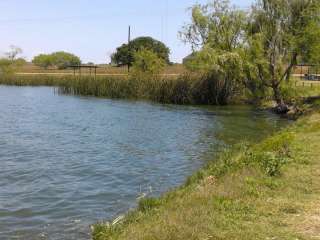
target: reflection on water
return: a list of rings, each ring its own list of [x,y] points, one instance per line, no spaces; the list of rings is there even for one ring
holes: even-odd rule
[[[0,86],[0,239],[89,239],[89,225],[101,220],[113,218],[135,206],[137,197],[142,193],[156,196],[184,182],[185,178],[202,165],[205,158],[217,150],[219,144],[239,141],[245,139],[260,138],[287,123],[265,112],[257,112],[244,107],[192,107],[152,104],[140,102],[118,101],[55,95],[52,88],[10,87]]]

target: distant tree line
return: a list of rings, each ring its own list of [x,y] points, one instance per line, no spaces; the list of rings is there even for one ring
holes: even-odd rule
[[[51,54],[41,54],[33,58],[32,63],[43,68],[47,69],[50,67],[55,67],[61,70],[66,68],[71,65],[80,65],[81,61],[79,57],[73,54],[61,51],[59,52],[55,52]]]

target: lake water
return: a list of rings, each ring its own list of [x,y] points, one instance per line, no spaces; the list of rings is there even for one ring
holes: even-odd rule
[[[123,101],[56,95],[53,88],[39,87],[12,87],[0,86],[0,239],[17,239],[26,240],[49,239],[90,239],[90,225],[102,220],[112,219],[136,206],[137,198],[144,193],[150,196],[156,196],[184,182],[187,176],[203,165],[208,158],[213,155],[221,145],[249,139],[253,140],[267,135],[287,123],[271,114],[244,107],[202,107],[163,105],[141,102]]]

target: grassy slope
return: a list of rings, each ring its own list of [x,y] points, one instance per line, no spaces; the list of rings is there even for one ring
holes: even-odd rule
[[[220,239],[320,239],[320,118],[320,113],[316,113],[301,119],[288,129],[252,147],[240,146],[222,156],[216,163],[212,163],[189,179],[186,185],[165,195],[159,199],[148,199],[140,202],[139,209],[131,213],[120,223],[113,225],[103,224],[95,226],[93,236],[94,240],[118,239],[143,240],[162,240],[197,239],[201,240]],[[280,173],[275,171],[281,166]]]

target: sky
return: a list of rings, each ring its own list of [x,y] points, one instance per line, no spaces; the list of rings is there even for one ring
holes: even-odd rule
[[[56,51],[65,51],[73,53],[79,56],[83,62],[106,63],[110,62],[110,56],[118,46],[127,41],[128,26],[131,25],[133,38],[141,36],[150,36],[164,42],[171,49],[171,62],[181,62],[183,58],[190,53],[190,46],[186,45],[179,39],[178,34],[184,24],[188,23],[190,19],[190,13],[187,9],[197,3],[205,4],[209,0],[163,0],[159,1],[153,0],[73,0],[30,0],[26,1],[18,0],[0,0],[0,56],[8,50],[10,45],[18,46],[24,50],[22,56],[29,60],[41,53],[50,53]],[[232,4],[240,8],[247,8],[252,4],[252,0],[231,0]]]

